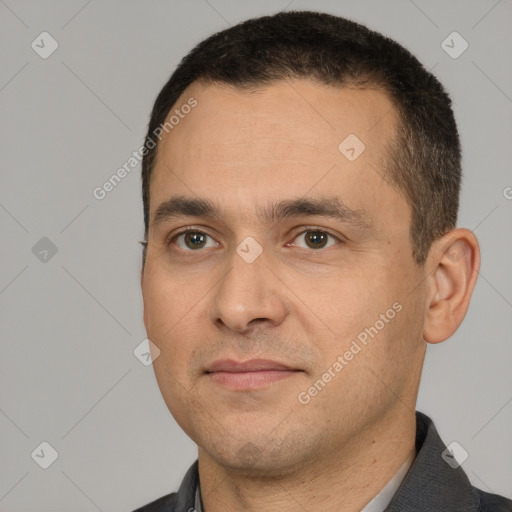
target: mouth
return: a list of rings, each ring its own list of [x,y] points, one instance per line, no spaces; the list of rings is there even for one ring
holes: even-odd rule
[[[272,360],[254,359],[242,362],[229,359],[225,359],[216,361],[210,365],[206,371],[207,376],[214,382],[223,387],[233,390],[253,390],[264,387],[272,383],[295,376],[303,371]]]

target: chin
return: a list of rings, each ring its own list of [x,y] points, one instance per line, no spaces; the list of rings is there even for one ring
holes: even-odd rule
[[[208,442],[200,444],[204,452],[220,466],[236,471],[237,475],[274,479],[292,473],[296,467],[308,457],[308,452],[315,452],[314,448],[307,450],[307,440],[297,433],[287,432],[281,432],[279,437],[267,434],[273,430],[265,428],[261,434],[252,432],[244,436],[239,430],[235,436],[225,436],[221,439],[216,440],[212,437],[208,437]]]

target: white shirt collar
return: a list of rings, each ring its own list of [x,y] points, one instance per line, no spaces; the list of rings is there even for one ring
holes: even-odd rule
[[[413,463],[416,455],[415,449],[414,448],[402,465],[395,474],[378,494],[369,502],[366,505],[360,512],[383,512],[389,504]]]

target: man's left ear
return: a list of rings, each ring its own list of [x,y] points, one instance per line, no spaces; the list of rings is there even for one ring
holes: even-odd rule
[[[427,282],[427,298],[425,322],[423,336],[425,341],[429,343],[439,343],[453,335],[465,317],[476,282],[480,265],[480,251],[478,241],[472,231],[464,228],[458,228],[451,231],[433,243],[426,264],[428,269],[436,269],[430,272]]]

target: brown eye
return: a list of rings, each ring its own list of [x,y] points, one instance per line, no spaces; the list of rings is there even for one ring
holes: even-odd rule
[[[322,232],[316,231],[311,231],[306,233],[305,239],[308,246],[314,249],[318,248],[322,248],[326,245],[328,236],[327,234]]]
[[[171,242],[176,244],[180,249],[185,250],[193,251],[207,247],[216,247],[217,244],[210,236],[203,232],[190,230],[190,231],[183,232],[176,235]]]
[[[187,246],[188,247],[192,249],[201,248],[205,245],[205,237],[203,233],[197,232],[190,232],[192,233],[187,233],[184,237],[184,241]]]
[[[310,249],[322,249],[336,244],[339,240],[328,232],[320,230],[307,230],[298,235],[295,240],[293,244],[299,247]],[[304,240],[303,244],[297,242],[302,240]]]

